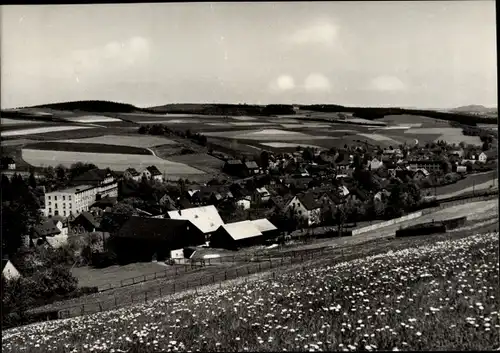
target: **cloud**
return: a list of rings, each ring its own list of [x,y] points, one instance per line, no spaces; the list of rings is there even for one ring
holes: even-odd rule
[[[305,78],[304,86],[305,90],[311,92],[326,92],[330,90],[331,86],[329,79],[323,75],[318,73],[313,73],[309,75],[308,75],[306,79]]]
[[[389,92],[393,92],[406,90],[406,86],[398,77],[394,76],[378,76],[371,81],[369,85],[369,89],[378,91]]]
[[[150,56],[150,44],[148,40],[141,37],[137,36],[121,42],[117,41],[110,42],[103,46],[87,49],[73,51],[71,55],[72,69],[78,73],[97,71],[101,72],[101,69],[112,70],[129,68],[131,66],[145,61]]]
[[[293,77],[289,75],[281,75],[270,83],[270,89],[275,92],[289,91],[295,88],[295,83]]]
[[[331,46],[337,43],[338,36],[338,26],[330,21],[319,21],[309,26],[298,30],[291,35],[290,39],[292,43],[300,45],[307,44],[317,44]]]

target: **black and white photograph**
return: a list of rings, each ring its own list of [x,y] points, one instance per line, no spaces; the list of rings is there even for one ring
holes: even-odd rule
[[[500,351],[498,143],[496,1],[489,0],[465,1],[372,1],[184,2],[0,5],[0,89],[2,285],[2,351],[8,353],[79,353],[403,351]]]

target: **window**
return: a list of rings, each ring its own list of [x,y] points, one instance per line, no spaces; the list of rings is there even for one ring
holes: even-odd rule
[[[55,205],[54,203],[54,208],[57,209],[58,207],[57,202]]]
[[[67,208],[66,207],[66,203],[63,203],[63,209]]]
[[[48,210],[49,215],[50,214],[52,213],[52,209],[50,207]]]
[[[57,196],[54,196],[54,200],[57,201]]]
[[[49,200],[51,200],[51,196],[49,194],[48,199]]]
[[[63,211],[63,215],[66,216],[66,211]]]
[[[59,215],[59,211],[57,210],[56,209],[54,214],[56,215]]]
[[[69,201],[73,200],[72,199],[71,195],[69,195]]]
[[[48,205],[51,206],[51,202],[49,200]]]
[[[65,200],[65,195],[62,196],[63,200],[64,202]]]

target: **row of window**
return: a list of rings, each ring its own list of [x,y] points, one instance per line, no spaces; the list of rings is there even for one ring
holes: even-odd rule
[[[63,202],[64,201],[66,200],[66,196],[64,194],[62,197]],[[70,201],[72,200],[72,196],[70,194],[68,197],[69,202]],[[54,197],[54,201],[57,201],[58,200],[56,194]],[[48,200],[51,200],[51,196],[49,194],[48,196]]]
[[[72,209],[71,211],[70,209],[68,213],[66,210],[63,210],[63,216],[65,216],[72,215],[73,213]],[[55,209],[54,211],[54,215],[59,215],[59,210]],[[50,207],[48,210],[48,214],[50,215],[52,214],[52,210]],[[78,210],[77,209],[76,214],[78,214],[83,211]]]

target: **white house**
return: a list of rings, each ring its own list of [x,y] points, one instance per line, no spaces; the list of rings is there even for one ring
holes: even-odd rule
[[[132,168],[128,168],[124,173],[124,178],[126,179],[130,179],[139,182],[141,179],[141,173],[139,173],[136,169]]]
[[[306,220],[309,226],[319,223],[320,221],[321,204],[310,194],[298,194],[291,200],[285,208],[287,210],[291,210],[297,217],[302,218]]]
[[[245,210],[250,209],[251,205],[251,198],[250,196],[246,196],[236,201],[236,203],[237,205]]]
[[[479,157],[477,158],[478,162],[482,163],[486,163],[486,162],[488,158],[487,154],[483,152],[477,156]]]
[[[369,169],[372,170],[376,170],[380,168],[383,164],[383,162],[378,160],[377,158],[373,158],[369,163]]]
[[[268,190],[264,187],[260,188],[257,188],[255,192],[254,197],[256,202],[268,202],[271,196]]]
[[[4,259],[2,261],[2,274],[7,281],[19,278],[21,276],[19,272],[15,267],[10,260]]]
[[[150,178],[155,181],[162,182],[163,182],[163,175],[156,166],[150,166],[146,168],[149,172]]]

